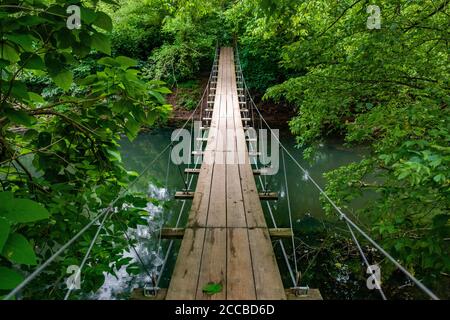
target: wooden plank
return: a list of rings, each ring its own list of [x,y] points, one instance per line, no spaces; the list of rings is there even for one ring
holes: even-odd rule
[[[256,228],[254,229],[248,229],[249,238],[255,284],[257,299],[260,300],[269,300],[273,299],[277,300],[282,299],[283,301],[286,297],[281,277],[279,271],[274,252],[271,244],[271,240],[267,229],[263,228]]]
[[[190,168],[188,168],[184,170],[184,173],[187,174],[200,174],[200,169]]]
[[[310,288],[307,293],[308,294],[300,295],[295,295],[295,294],[291,289],[287,289],[285,290],[287,299],[290,300],[323,300],[323,299],[319,290],[320,289],[312,289]]]
[[[192,193],[178,192],[175,197],[193,197],[192,206],[171,283],[168,292],[167,299],[286,299],[285,294],[272,246],[270,235],[278,238],[290,235],[286,230],[278,229],[271,233],[267,228],[254,178],[254,172],[251,167],[243,125],[237,88],[233,51],[231,48],[221,48],[217,73],[217,83],[212,110],[206,146],[203,153],[204,161],[200,170],[190,169],[185,173],[199,174],[196,191]],[[202,290],[205,285],[212,282],[223,284],[223,291],[209,297]],[[167,237],[178,238],[183,234],[183,229],[163,231]],[[227,138],[227,129],[235,133]]]
[[[161,237],[164,239],[182,239],[184,235],[185,232],[185,228],[163,228],[161,231]],[[268,229],[271,239],[274,240],[274,239],[291,238],[292,236],[292,229],[288,228],[270,228]],[[247,228],[245,227],[244,227],[239,228],[244,230]],[[236,227],[233,229],[237,229],[240,227]]]
[[[212,138],[216,145],[214,151],[214,166],[213,175],[210,187],[211,187],[210,199],[212,199],[208,209],[208,217],[206,222],[206,226],[211,227],[226,227],[227,212],[226,203],[226,171],[227,169],[225,163],[226,139],[226,95],[223,91],[227,86],[227,81],[221,77],[221,92],[217,92],[220,98],[218,101],[219,105],[215,105],[213,114],[213,118],[217,119],[218,126],[217,135]],[[222,67],[221,71],[222,73],[226,72],[226,68],[224,65],[228,62],[225,56],[220,67]]]
[[[142,288],[137,288],[132,291],[130,298],[130,300],[147,300],[151,301],[160,300],[165,300],[167,295],[167,289],[165,288],[160,288],[156,296],[152,297],[153,296],[145,296],[144,293],[144,289]]]
[[[227,227],[247,227],[247,223],[245,213],[244,202],[242,192],[241,180],[239,174],[239,165],[235,164],[236,165],[228,165],[227,168]]]
[[[213,169],[214,165],[202,164],[200,171],[196,188],[190,211],[187,225],[190,227],[200,226],[204,226],[206,224],[208,205],[209,205],[210,189],[210,185],[212,178]]]
[[[185,232],[185,228],[163,228],[161,231],[161,238],[164,239],[182,239],[183,237]]]
[[[187,174],[200,174],[200,169],[184,169],[184,173]],[[253,174],[256,176],[258,176],[262,174],[266,170],[262,169],[253,169]]]
[[[228,131],[227,150],[229,151],[227,159],[227,218],[227,227],[246,227],[247,225],[245,214],[245,210],[243,202],[242,188],[239,170],[237,148],[237,140],[235,122],[235,117],[239,117],[239,113],[235,110],[239,107],[235,105],[232,95],[232,89],[233,85],[232,76],[230,73],[229,85],[230,92],[227,96],[227,127]]]
[[[191,192],[180,191],[176,192],[174,198],[176,199],[185,200],[189,199],[193,199],[195,195],[195,192]]]
[[[267,228],[267,226],[263,213],[262,207],[259,198],[258,192],[254,178],[253,173],[249,164],[242,164],[244,165],[239,165],[239,167],[241,178],[243,197],[247,223],[247,227],[263,227]]]
[[[259,195],[260,200],[278,200],[278,193],[276,192],[260,192]]]
[[[226,299],[226,242],[227,244],[226,235],[226,228],[206,228],[206,233],[200,269],[198,285],[196,295],[196,299],[201,300],[221,300]],[[209,295],[203,292],[203,287],[209,283],[221,283],[224,289],[219,293],[213,295]]]
[[[214,166],[213,179],[211,185],[211,201],[210,205],[208,209],[208,218],[206,222],[206,227],[226,227],[227,210],[226,203],[226,165],[222,164],[215,164]]]
[[[167,294],[166,299],[171,300],[195,299],[197,291],[197,280],[199,276],[201,259],[205,237],[205,229],[201,228],[193,229],[188,227],[185,232],[178,256],[177,260]]]
[[[250,250],[249,245],[248,233],[246,228],[228,228],[227,245],[227,300],[256,300],[256,294]]]
[[[293,233],[291,228],[269,228],[269,234],[272,240],[276,239],[285,238],[291,238]]]
[[[190,169],[188,168],[184,170],[185,175],[186,174],[198,174],[200,173],[200,169]],[[253,174],[256,175],[261,175],[263,173],[264,169],[253,169]]]

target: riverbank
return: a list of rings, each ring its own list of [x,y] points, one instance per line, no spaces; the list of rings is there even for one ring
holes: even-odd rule
[[[264,118],[269,124],[279,126],[288,127],[288,123],[295,114],[295,113],[283,107],[278,107],[274,105],[266,103],[263,103],[258,106]],[[184,121],[188,120],[192,113],[192,110],[188,110],[182,107],[173,104],[173,111],[171,116],[169,119],[168,124],[172,126]],[[195,112],[194,117],[195,119],[199,119],[200,115],[200,108]]]
[[[169,119],[168,125],[174,126],[189,119],[195,106],[193,105],[200,100],[209,78],[209,73],[202,73],[198,80],[178,84],[178,86],[172,89],[172,93],[167,96],[167,102],[173,106],[173,112]],[[255,97],[255,101],[265,120],[272,125],[278,127],[288,128],[288,123],[296,114],[295,110],[287,106],[274,104],[273,102],[261,101]],[[194,113],[194,119],[200,119],[200,108]],[[191,109],[190,109],[185,106],[187,101]],[[203,107],[206,108],[206,102]],[[257,117],[255,113],[255,121]]]

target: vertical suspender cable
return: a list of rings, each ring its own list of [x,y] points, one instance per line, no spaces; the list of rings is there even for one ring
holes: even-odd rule
[[[291,231],[291,236],[293,255],[294,263],[296,274],[297,276],[298,274],[297,257],[294,236],[294,232],[292,218],[292,213],[291,209],[289,191],[287,177],[285,161],[285,159],[283,149],[282,151],[282,157],[284,176],[285,184],[288,209],[289,219]],[[297,286],[297,283],[294,285]]]

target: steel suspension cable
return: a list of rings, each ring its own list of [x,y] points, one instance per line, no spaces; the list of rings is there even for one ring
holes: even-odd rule
[[[127,187],[122,189],[119,193],[117,197],[105,208],[103,212],[98,215],[86,225],[74,236],[69,240],[62,246],[48,259],[42,264],[34,271],[25,278],[21,283],[3,298],[3,300],[8,300],[11,298],[21,290],[39,275],[43,270],[69,247],[96,222],[102,217],[107,214],[111,212],[114,206],[121,197],[134,186],[137,182],[150,168],[172,144],[172,142],[170,142],[144,169],[136,179],[131,182]],[[177,134],[174,140],[176,140],[181,132],[181,130],[185,128],[187,124],[193,117],[199,106],[200,102],[199,102],[196,107]],[[203,93],[202,101],[204,97],[206,92],[206,87]]]
[[[159,231],[158,246],[157,253],[158,257],[161,249],[162,233],[162,231],[165,220],[164,210],[162,210],[161,217],[161,219]],[[165,189],[167,193],[169,193],[168,184],[169,175],[171,158],[171,152],[172,148],[171,148],[168,155],[167,165],[166,170],[165,185]]]
[[[95,243],[99,235],[101,230],[103,227],[105,222],[110,215],[109,213],[104,216],[104,217],[99,226],[91,242],[90,243],[89,247],[76,273],[75,277],[76,279],[80,277],[81,273],[82,270],[86,262],[89,257]],[[67,300],[73,290],[73,286],[70,286],[63,300]]]
[[[287,267],[294,287],[297,285],[297,278],[292,269],[284,244],[280,238],[279,240],[277,240],[280,246]],[[266,202],[267,207],[269,211],[269,214],[271,218],[274,228],[277,228],[277,224],[269,202]],[[265,193],[266,190],[264,184],[261,177],[262,176],[258,176],[259,181],[262,188]],[[258,163],[256,159],[254,159],[254,164],[257,170],[259,169]],[[253,151],[253,147],[250,141],[249,145],[251,150],[249,151]]]
[[[373,274],[372,267],[369,263],[352,229],[348,223],[346,223],[346,224],[357,247],[361,257],[362,257],[365,264],[368,269],[371,273],[371,275]],[[381,284],[377,278],[374,279],[374,280],[376,284],[376,287],[380,294],[383,300],[387,300],[386,296],[385,296],[384,292],[381,287]]]
[[[295,270],[297,275],[298,275],[297,257],[294,236],[294,232],[292,218],[292,213],[291,209],[289,191],[287,177],[285,161],[285,159],[283,149],[282,152],[282,156],[283,168],[285,184],[286,191],[286,195],[288,208],[289,220],[291,231],[291,237],[293,254]],[[294,286],[297,286],[297,282],[296,285]]]
[[[254,105],[256,110],[262,118],[265,124],[271,132],[276,139],[280,145],[286,152],[286,153],[292,160],[303,172],[318,190],[340,215],[340,219],[341,218],[345,220],[356,230],[362,235],[376,248],[385,256],[400,270],[409,278],[425,293],[431,298],[435,300],[439,300],[439,298],[429,289],[416,278],[405,268],[399,263],[387,252],[377,243],[365,232],[354,223],[331,199],[318,184],[309,174],[298,162],[290,153],[273,132],[273,131],[264,118],[251,97],[250,96],[251,101]],[[244,82],[245,85],[245,79]]]
[[[168,261],[169,255],[173,246],[174,240],[171,240],[170,242],[165,256],[160,271],[159,269],[158,276],[156,282],[156,287],[159,287],[159,284],[162,278],[163,273]],[[186,200],[182,200],[182,205],[179,212],[175,227],[176,228],[179,226],[184,209],[186,204]],[[189,183],[186,189],[190,189],[195,175],[191,174],[190,180],[188,176]],[[215,63],[217,62],[218,52],[218,44],[216,47],[216,51],[212,69],[214,69]],[[197,146],[197,137],[194,137],[194,141],[190,144],[190,148],[193,144],[195,150]],[[211,72],[206,88],[208,88],[211,82],[212,76],[212,72]],[[194,164],[194,168],[197,168],[198,162],[199,164],[200,157],[198,157]],[[193,137],[193,124],[191,127],[191,137]],[[199,103],[203,103],[203,96]],[[203,136],[203,135],[200,129],[199,135]],[[190,149],[190,156],[192,153]],[[190,166],[190,160],[189,162],[189,168]],[[207,99],[208,102],[208,96]]]
[[[280,238],[277,242],[280,246],[283,256],[291,278],[294,287],[297,285],[297,277],[295,276],[290,263],[284,244]],[[272,221],[274,228],[277,228],[277,224],[272,211],[270,204],[266,202],[270,217]],[[260,175],[258,177],[261,186],[263,190],[263,192],[267,192],[266,187]],[[260,171],[257,159],[253,157],[254,164],[256,169]],[[253,142],[249,140],[250,151],[254,152],[258,151],[253,148]],[[253,129],[254,127],[254,118],[253,107],[251,104],[250,107],[252,108],[252,117]],[[244,79],[242,74],[241,79],[245,85]],[[261,130],[263,124],[259,123]],[[238,57],[237,61],[240,63]],[[248,108],[249,106],[245,106]],[[294,248],[295,251],[295,245]]]
[[[420,281],[416,278],[394,258],[386,251],[365,232],[350,219],[335,203],[324,191],[318,184],[309,174],[306,169],[304,169],[281,142],[277,136],[273,132],[273,131],[265,119],[262,115],[259,109],[250,94],[249,96],[250,100],[259,115],[264,122],[267,127],[280,145],[286,153],[318,190],[340,215],[340,218],[345,220],[349,224],[365,238],[386,257],[400,270],[411,280],[425,293],[434,300],[440,300],[437,296]],[[244,77],[241,77],[246,91],[249,92],[247,85],[245,81]],[[236,47],[237,50],[237,44]]]

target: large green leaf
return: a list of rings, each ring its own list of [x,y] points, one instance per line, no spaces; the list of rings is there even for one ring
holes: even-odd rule
[[[29,99],[27,100],[33,104],[45,103],[45,102],[44,98],[40,95],[36,93],[29,91],[31,92],[28,92]]]
[[[130,101],[124,99],[120,99],[122,100],[115,101],[112,106],[112,110],[114,113],[121,114],[125,113],[130,111],[130,108],[132,105]]]
[[[109,155],[108,158],[112,161],[117,161],[121,162],[122,161],[121,156],[119,151],[115,150],[108,149],[106,150]]]
[[[163,95],[160,93],[153,90],[149,90],[149,95],[150,93],[153,97],[157,98],[156,99],[159,103],[163,104],[165,103],[165,99]]]
[[[24,68],[34,70],[45,70],[45,65],[42,59],[39,55],[26,52],[21,55],[21,60],[20,64],[24,66]]]
[[[130,141],[134,140],[136,137],[140,127],[139,123],[132,117],[128,117],[127,120],[126,125],[125,123],[126,132],[125,132]]]
[[[112,21],[110,17],[105,13],[101,12],[97,12],[97,17],[93,23],[93,25],[97,26],[109,32],[111,32],[113,27]]]
[[[0,290],[10,290],[14,288],[18,285],[23,281],[23,276],[14,270],[3,267],[0,266]]]
[[[3,249],[4,245],[6,242],[8,238],[10,231],[10,224],[6,218],[0,216],[0,253]]]
[[[26,85],[23,81],[14,81],[11,92],[12,96],[18,99],[20,99],[25,100],[29,98],[28,91],[28,89]]]
[[[97,14],[95,11],[89,8],[83,7],[80,8],[81,17],[82,21],[86,23],[86,24],[90,24],[94,22],[96,20]]]
[[[8,192],[0,192],[0,209],[1,207],[1,203],[5,203],[4,202],[12,200],[14,197],[12,192],[6,191]]]
[[[124,56],[120,56],[114,59],[120,64],[123,69],[126,69],[130,67],[134,67],[138,65],[138,61],[134,59],[129,58]]]
[[[24,51],[32,51],[33,49],[33,42],[35,38],[29,35],[23,34],[9,34],[8,36],[7,34],[7,39],[15,43],[21,47]]]
[[[16,62],[20,59],[19,54],[12,44],[11,44],[7,42],[1,42],[0,40],[0,58],[12,62]]]
[[[25,111],[12,109],[7,109],[6,108],[5,113],[9,120],[15,124],[23,125],[28,127],[36,123],[36,119],[32,116],[31,116],[27,113]]]
[[[33,249],[31,245],[23,235],[16,233],[12,233],[9,237],[3,248],[2,255],[6,258],[13,263],[23,264],[30,265],[37,265],[37,259]]]
[[[56,74],[51,74],[51,77],[55,83],[57,85],[61,88],[66,91],[70,88],[73,82],[73,75],[72,71],[64,70]]]
[[[109,37],[105,35],[100,33],[97,33],[92,35],[92,48],[109,55],[111,54],[111,43]]]
[[[49,218],[49,212],[43,206],[38,203],[28,199],[20,199],[16,198],[3,201],[0,204],[0,215],[8,219],[9,221],[17,223],[24,223],[33,222]]]
[[[221,292],[223,288],[223,287],[221,283],[215,283],[211,282],[203,286],[202,291],[207,294],[210,295],[216,294]]]

